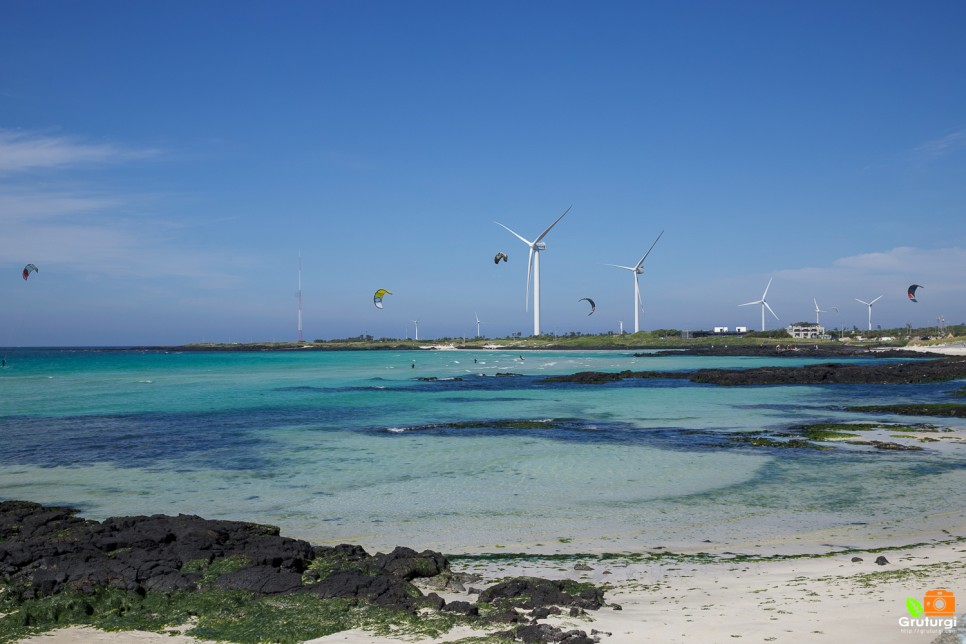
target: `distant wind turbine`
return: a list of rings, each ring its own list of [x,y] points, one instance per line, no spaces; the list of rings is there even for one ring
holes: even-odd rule
[[[871,331],[872,329],[872,305],[884,296],[881,295],[876,298],[870,302],[868,302],[855,298],[859,302],[867,306],[868,308],[868,330]]]
[[[819,317],[821,312],[827,312],[829,311],[822,310],[820,309],[816,298],[812,298],[815,306],[816,320],[816,325],[820,325],[820,319]]]
[[[481,322],[479,318],[477,313],[475,313],[476,323],[477,328],[476,337],[479,338],[480,336],[480,326]]]
[[[767,294],[768,291],[772,282],[772,278],[770,278],[761,299],[756,301],[741,304],[738,306],[745,306],[759,304],[761,305],[761,330],[765,332],[765,309],[767,308],[770,313],[778,320],[778,317],[768,304],[766,300]]]
[[[523,242],[528,245],[529,249],[527,284],[525,302],[528,311],[530,295],[529,291],[531,272],[533,276],[534,292],[533,298],[534,304],[534,336],[540,336],[540,273],[539,269],[540,263],[540,252],[546,249],[546,245],[542,240],[550,231],[570,210],[572,205],[554,222],[532,241],[526,239],[506,226],[498,222],[494,222],[508,231]]]
[[[634,283],[634,333],[639,332],[639,313],[644,311],[643,301],[640,294],[639,277],[644,271],[643,265],[649,254],[664,233],[663,229],[661,232],[648,250],[636,265],[632,267],[619,265],[607,264],[609,266],[615,267],[631,271],[633,275]]]
[[[418,332],[418,320],[412,320],[415,326],[415,341],[419,341]]]

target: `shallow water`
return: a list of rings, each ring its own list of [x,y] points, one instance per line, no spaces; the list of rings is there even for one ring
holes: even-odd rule
[[[635,358],[628,352],[528,352],[432,351],[170,353],[82,350],[6,350],[7,366],[0,371],[0,497],[73,505],[92,518],[139,513],[187,513],[276,524],[287,534],[319,543],[354,542],[376,550],[403,544],[452,552],[510,550],[547,551],[634,551],[662,544],[685,548],[719,544],[791,543],[819,533],[840,535],[845,546],[868,540],[899,539],[932,525],[923,518],[957,510],[951,499],[963,498],[966,449],[946,441],[925,444],[922,452],[893,452],[847,447],[822,451],[723,446],[729,433],[829,420],[928,422],[964,431],[963,421],[869,416],[841,411],[842,405],[944,400],[963,383],[896,386],[780,386],[731,388],[692,384],[682,380],[633,380],[599,386],[544,383],[543,377],[585,370],[679,370],[807,364],[829,359],[652,357]],[[947,514],[932,523],[960,520]]]

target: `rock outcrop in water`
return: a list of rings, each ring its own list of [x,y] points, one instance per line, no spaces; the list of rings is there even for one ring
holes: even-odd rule
[[[93,596],[112,588],[136,599],[154,593],[242,591],[254,597],[305,594],[324,600],[337,599],[360,605],[373,605],[411,616],[425,608],[461,615],[484,628],[490,623],[505,626],[511,613],[514,621],[526,621],[521,611],[554,605],[593,610],[603,605],[603,592],[587,584],[531,578],[512,579],[485,591],[476,604],[465,601],[447,602],[434,593],[425,594],[411,582],[421,578],[443,578],[448,583],[458,576],[441,553],[397,547],[389,553],[368,554],[360,545],[313,546],[304,541],[280,536],[278,527],[233,521],[211,520],[192,515],[115,517],[100,522],[79,518],[76,510],[21,501],[0,501],[0,596],[8,610],[26,602],[63,594]],[[562,641],[556,629],[501,633],[510,638],[525,637],[527,641]],[[565,634],[574,642],[594,641],[581,631]],[[99,610],[93,600],[79,610],[88,616]],[[480,617],[479,605],[488,606],[487,617]]]
[[[615,373],[593,372],[581,372],[570,375],[547,378],[545,382],[571,382],[581,384],[601,384],[624,379],[643,378],[685,379],[691,382],[729,386],[764,385],[866,384],[906,384],[947,381],[966,377],[966,358],[960,357],[945,358],[904,362],[887,362],[872,364],[827,363],[794,367],[782,367],[774,366],[743,369],[702,369],[686,372],[626,371]]]

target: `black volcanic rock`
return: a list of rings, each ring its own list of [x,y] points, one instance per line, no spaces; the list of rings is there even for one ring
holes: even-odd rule
[[[522,608],[531,609],[547,606],[568,606],[586,609],[599,609],[603,603],[603,593],[598,589],[590,587],[580,588],[567,580],[551,580],[529,577],[519,577],[502,582],[483,591],[477,601],[484,603],[493,603],[501,600]]]
[[[570,382],[580,384],[601,384],[624,379],[645,378],[684,378],[696,383],[730,386],[764,385],[867,384],[907,384],[949,381],[966,377],[966,358],[960,357],[937,358],[903,362],[886,362],[871,364],[827,363],[794,367],[783,367],[777,366],[742,369],[701,369],[691,372],[625,371],[616,373],[594,372],[579,372],[571,375],[546,378],[544,382]]]
[[[435,593],[423,594],[411,581],[417,578],[455,578],[446,558],[438,552],[398,547],[389,553],[370,555],[360,546],[345,544],[332,547],[312,547],[307,542],[280,536],[277,527],[233,521],[207,520],[193,515],[114,517],[101,522],[80,519],[72,509],[49,507],[21,501],[0,501],[0,580],[5,588],[4,600],[16,603],[69,591],[93,597],[103,588],[121,589],[142,597],[149,593],[214,589],[244,591],[258,597],[304,592],[323,599],[338,598],[377,605],[412,614],[423,608],[447,611],[480,620],[478,606],[461,600],[448,603]],[[569,606],[572,610],[597,609],[603,604],[603,592],[589,585],[527,577],[505,581],[482,593],[478,602],[498,602],[505,610],[485,619],[491,623],[524,621],[511,607]],[[572,641],[583,642],[575,632]]]

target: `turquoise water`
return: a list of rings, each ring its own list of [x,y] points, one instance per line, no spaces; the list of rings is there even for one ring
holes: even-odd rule
[[[58,350],[6,350],[7,365],[0,372],[0,497],[73,505],[94,519],[119,514],[184,513],[278,524],[285,534],[320,543],[353,542],[376,550],[403,544],[452,552],[508,550],[549,551],[635,551],[658,545],[707,549],[742,544],[804,545],[833,536],[844,545],[894,539],[962,520],[951,499],[962,498],[966,449],[951,439],[925,444],[922,452],[896,452],[844,447],[828,452],[744,447],[725,441],[729,432],[784,428],[797,423],[830,420],[932,422],[966,432],[962,421],[866,416],[841,411],[842,405],[943,400],[963,383],[899,386],[715,387],[661,379],[588,386],[544,383],[543,377],[585,370],[681,370],[822,362],[805,358],[699,358],[683,356],[634,358],[629,352],[526,352],[425,351],[181,353],[62,349]]]

